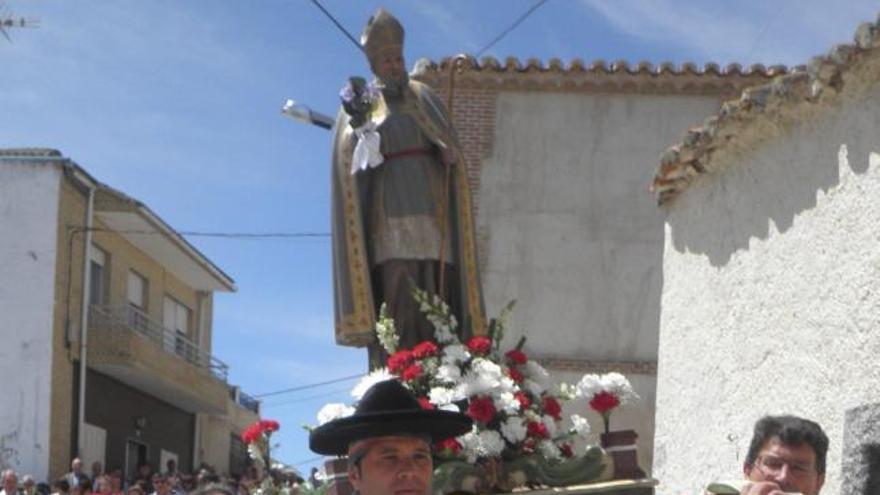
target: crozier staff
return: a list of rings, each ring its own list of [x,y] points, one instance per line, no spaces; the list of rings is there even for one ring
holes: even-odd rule
[[[462,413],[440,410],[425,410],[411,393],[395,379],[376,383],[364,394],[353,415],[328,422],[311,431],[309,442],[311,450],[321,455],[348,456],[348,478],[359,495],[384,495],[400,493],[415,495],[428,495],[432,493],[432,476],[433,470],[432,445],[445,439],[461,435],[471,430],[472,420]]]

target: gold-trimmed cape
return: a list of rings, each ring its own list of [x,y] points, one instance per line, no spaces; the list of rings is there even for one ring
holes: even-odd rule
[[[334,288],[335,328],[336,343],[341,345],[363,347],[375,341],[374,327],[376,318],[364,226],[364,213],[361,209],[366,191],[365,173],[351,174],[351,164],[356,138],[348,122],[348,117],[341,109],[337,117],[333,148],[332,177],[332,241]],[[459,271],[459,290],[453,292],[460,296],[461,317],[460,330],[469,335],[486,335],[484,307],[477,263],[474,220],[466,166],[462,150],[443,104],[428,86],[418,81],[409,81],[404,110],[411,116],[431,142],[442,149],[447,148],[453,151],[455,159],[450,190],[450,213],[451,231],[455,233],[453,253],[457,255],[455,264]],[[384,102],[380,101],[379,110],[373,113],[372,119],[378,126],[384,118]]]

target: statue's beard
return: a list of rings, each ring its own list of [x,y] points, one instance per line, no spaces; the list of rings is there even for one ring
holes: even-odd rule
[[[409,79],[408,74],[404,73],[398,79],[380,79],[382,86],[382,93],[386,98],[395,99],[403,98],[404,90],[408,84]]]

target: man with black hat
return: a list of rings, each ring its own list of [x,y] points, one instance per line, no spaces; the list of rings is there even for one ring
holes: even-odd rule
[[[309,439],[311,450],[319,454],[337,456],[348,456],[348,475],[350,483],[360,495],[429,495],[432,490],[431,481],[433,469],[432,444],[464,434],[471,429],[472,419],[458,412],[423,409],[414,395],[395,379],[376,383],[365,393],[353,415],[328,422],[313,430]]]

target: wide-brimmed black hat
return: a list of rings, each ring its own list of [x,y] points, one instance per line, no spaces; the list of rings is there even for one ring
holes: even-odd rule
[[[460,435],[470,430],[472,425],[471,418],[458,412],[441,410],[425,410],[414,395],[397,380],[386,380],[373,385],[361,398],[353,415],[328,422],[312,430],[309,440],[310,449],[318,454],[339,456],[346,455],[349,445],[356,441],[368,438],[387,436],[406,435],[425,436],[436,442]]]

